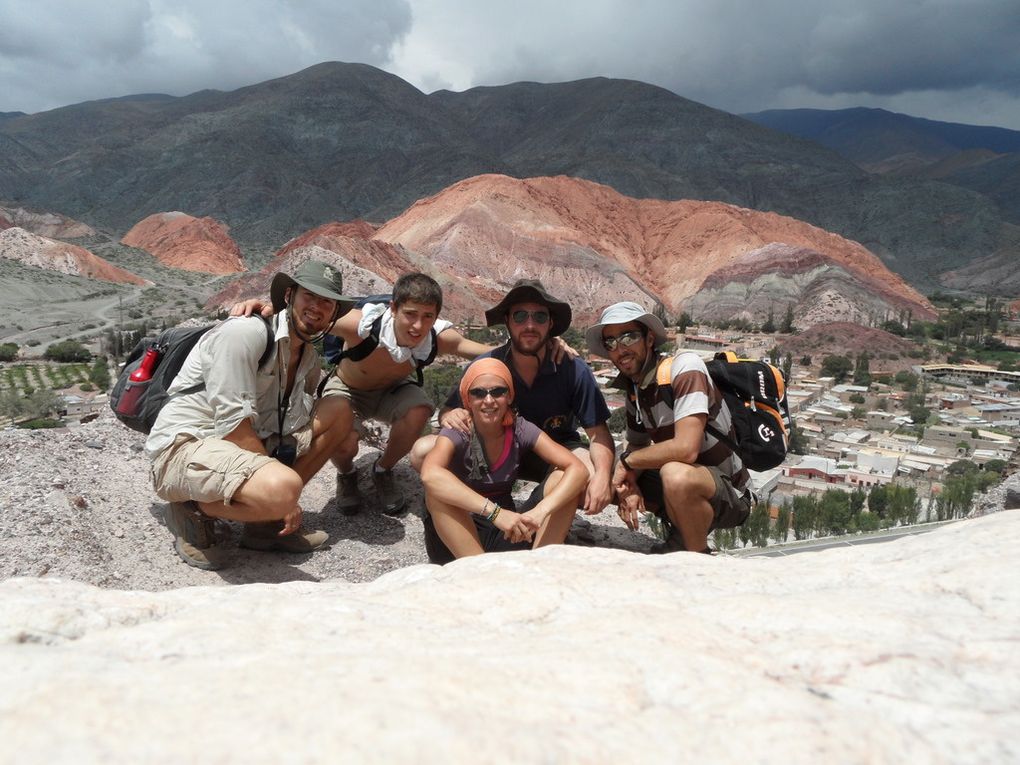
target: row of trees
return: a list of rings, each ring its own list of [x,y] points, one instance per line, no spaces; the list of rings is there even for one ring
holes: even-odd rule
[[[994,460],[981,467],[967,460],[961,460],[948,467],[941,492],[929,500],[925,508],[915,488],[893,484],[876,485],[867,492],[860,488],[850,492],[839,489],[828,490],[819,495],[795,496],[789,504],[780,507],[775,521],[770,519],[767,505],[759,502],[743,526],[736,529],[721,529],[714,532],[714,542],[720,549],[730,549],[738,545],[764,547],[770,542],[781,543],[786,542],[791,529],[796,540],[869,532],[892,527],[912,525],[922,520],[942,521],[965,517],[972,511],[976,496],[1002,480],[1007,464],[1000,460]]]

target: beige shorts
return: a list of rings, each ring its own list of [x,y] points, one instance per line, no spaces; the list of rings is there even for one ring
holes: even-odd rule
[[[271,457],[244,449],[231,442],[215,437],[200,439],[188,434],[177,435],[174,442],[153,461],[150,471],[154,490],[159,497],[170,502],[181,502],[192,500],[202,502],[223,502],[229,506],[235,492],[258,470],[275,460]],[[312,437],[312,428],[310,423],[293,433],[299,457],[309,451]],[[273,434],[264,441],[267,451],[271,453],[279,443],[279,436]]]
[[[416,407],[425,406],[434,412],[434,406],[422,388],[416,384],[416,378],[410,377],[397,383],[390,387],[376,390],[362,390],[349,388],[337,374],[332,374],[324,387],[322,396],[341,396],[350,402],[358,424],[370,418],[391,425]]]

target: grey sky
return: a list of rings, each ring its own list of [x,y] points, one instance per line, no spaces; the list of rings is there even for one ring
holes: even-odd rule
[[[636,79],[660,85],[688,98],[735,113],[771,108],[876,106],[928,118],[1020,128],[1020,0],[580,0],[492,2],[477,0],[108,0],[102,4],[37,0],[0,0],[0,111],[36,111],[91,99],[146,92],[181,95],[205,88],[230,89],[290,73],[324,60],[361,61],[393,72],[425,91],[530,80],[553,82],[600,75]]]

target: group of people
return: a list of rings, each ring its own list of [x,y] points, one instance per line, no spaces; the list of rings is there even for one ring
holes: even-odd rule
[[[425,541],[429,561],[440,563],[485,552],[523,549],[564,542],[577,510],[596,515],[613,503],[627,527],[637,530],[643,513],[656,513],[669,533],[657,550],[709,552],[708,532],[744,523],[754,500],[748,473],[737,454],[705,429],[731,433],[730,414],[698,353],[663,354],[666,331],[660,320],[632,301],[611,304],[584,334],[589,353],[610,359],[620,373],[613,384],[626,394],[626,440],[619,455],[608,427],[609,409],[590,368],[561,338],[573,320],[570,305],[551,296],[538,280],[521,280],[485,316],[488,326],[505,325],[510,339],[497,348],[469,340],[439,316],[444,298],[439,284],[424,273],[405,274],[395,282],[390,300],[360,305],[344,293],[341,272],[327,263],[309,259],[292,274],[275,274],[268,305],[253,299],[232,307],[232,316],[204,335],[188,356],[146,442],[155,492],[169,503],[165,518],[178,554],[187,564],[212,571],[226,562],[216,519],[243,522],[242,548],[307,554],[327,543],[327,533],[303,527],[300,497],[304,485],[330,460],[337,468],[336,508],[343,514],[357,513],[366,503],[354,464],[364,421],[374,419],[390,426],[385,448],[368,470],[376,501],[385,514],[405,513],[406,501],[393,477],[392,468],[407,455],[425,488]],[[420,371],[439,353],[471,360],[439,414],[440,433],[423,436],[435,409],[422,387]],[[314,343],[332,333],[346,350],[325,381]],[[518,478],[538,483],[528,500],[517,506],[511,492]],[[269,318],[273,346],[266,355],[266,324],[254,312]]]

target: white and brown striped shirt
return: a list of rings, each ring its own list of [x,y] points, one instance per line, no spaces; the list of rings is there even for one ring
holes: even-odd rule
[[[674,424],[688,416],[706,413],[709,423],[722,433],[729,433],[733,437],[731,416],[720,392],[712,381],[704,362],[698,354],[691,352],[682,352],[671,358],[667,367],[661,364],[670,357],[663,355],[651,359],[639,385],[621,374],[612,385],[627,392],[626,410],[628,447],[635,449],[674,438]],[[737,492],[752,488],[749,474],[737,454],[705,430],[696,464],[717,468],[730,477]]]

